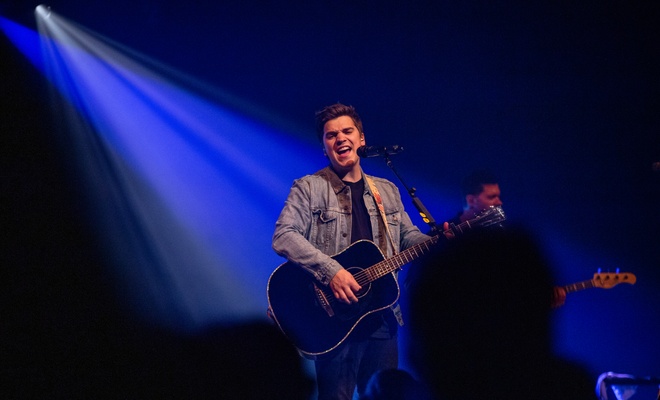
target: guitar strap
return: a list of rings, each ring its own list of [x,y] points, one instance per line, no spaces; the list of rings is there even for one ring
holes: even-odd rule
[[[388,225],[384,208],[380,194],[374,182],[369,176],[365,175],[365,177],[374,196],[376,204],[379,210],[381,217],[383,223],[392,247],[393,254],[396,254],[396,248],[394,240]],[[400,305],[398,303],[390,307],[398,324],[402,327],[404,324]]]
[[[396,254],[396,248],[394,240],[392,235],[389,229],[384,208],[380,194],[376,186],[371,177],[365,175],[365,177],[373,194],[378,208],[380,213],[381,217],[383,223],[392,247],[393,254]]]

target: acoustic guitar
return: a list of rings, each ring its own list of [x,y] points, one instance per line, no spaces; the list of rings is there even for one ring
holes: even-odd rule
[[[267,289],[269,313],[282,331],[305,357],[312,358],[328,353],[343,343],[355,328],[366,316],[394,305],[400,296],[400,289],[394,272],[406,264],[430,252],[440,240],[450,233],[457,236],[475,227],[484,227],[501,224],[506,218],[502,208],[493,206],[471,219],[457,225],[452,225],[450,229],[425,241],[386,259],[376,244],[367,240],[356,241],[347,248],[332,257],[351,273],[362,288],[356,295],[359,299],[358,303],[349,305],[338,301],[330,289],[321,284],[307,271],[292,262],[287,262],[276,268],[269,278]]]

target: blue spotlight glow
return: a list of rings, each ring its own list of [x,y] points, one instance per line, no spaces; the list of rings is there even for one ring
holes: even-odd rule
[[[0,28],[16,47],[21,50],[26,57],[40,70],[44,71],[43,59],[40,50],[39,38],[36,32],[12,21],[6,19],[0,16]]]
[[[132,309],[162,324],[185,329],[195,329],[220,320],[266,315],[265,287],[271,271],[283,261],[271,249],[270,241],[275,222],[293,179],[323,167],[326,162],[317,143],[304,144],[279,129],[267,126],[217,103],[217,99],[235,99],[219,90],[203,97],[187,88],[200,87],[198,83],[159,64],[72,23],[41,5],[36,12],[40,35],[23,28],[14,27],[23,39],[14,41],[24,51],[41,46],[41,54],[33,50],[30,59],[41,68],[58,92],[53,105],[65,126],[62,138],[69,153],[78,157],[79,177],[89,189],[95,223],[110,256],[116,264]],[[374,161],[367,168],[382,175],[390,174],[385,165]],[[233,101],[229,106],[233,109],[241,106]],[[413,209],[410,216],[420,221]]]
[[[324,161],[318,148],[292,143],[281,130],[269,127],[188,90],[180,83],[187,78],[178,75],[178,84],[157,68],[149,69],[102,38],[70,22],[43,6],[36,9],[40,37],[30,31],[3,21],[18,47],[24,51],[39,42],[42,52],[40,56],[33,50],[29,58],[42,69],[57,91],[53,105],[56,112],[64,121],[62,139],[69,153],[77,156],[79,169],[76,178],[85,183],[90,192],[91,213],[100,236],[121,280],[124,296],[130,303],[129,307],[150,320],[179,329],[194,330],[219,321],[259,317],[265,318],[265,286],[270,273],[282,260],[271,251],[270,240],[275,221],[293,178],[323,165]],[[300,156],[294,160],[291,154],[317,154],[318,165]]]

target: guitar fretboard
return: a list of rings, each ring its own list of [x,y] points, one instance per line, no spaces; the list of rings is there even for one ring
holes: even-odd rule
[[[594,287],[594,283],[593,280],[588,280],[586,281],[578,282],[576,283],[567,285],[563,287],[565,289],[566,293],[570,293]]]
[[[399,253],[388,259],[382,261],[364,270],[359,274],[364,274],[368,282],[372,282],[388,274],[397,270],[402,266],[428,253],[437,243],[439,239],[439,236],[435,236],[428,240],[413,246]]]
[[[407,249],[362,271],[356,275],[356,280],[362,285],[373,281],[397,270],[404,265],[428,253],[437,243],[440,237],[450,232],[455,236],[457,236],[475,227],[486,227],[499,224],[506,218],[501,207],[491,207],[473,219],[465,221],[457,225],[451,224],[449,229],[441,234],[434,236],[430,239]]]

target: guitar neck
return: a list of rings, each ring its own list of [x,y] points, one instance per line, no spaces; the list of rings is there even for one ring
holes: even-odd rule
[[[593,279],[564,286],[561,287],[568,293],[590,288],[598,288],[609,289],[621,283],[635,284],[636,278],[634,274],[630,273],[599,273],[601,272],[595,274]]]
[[[366,269],[367,281],[372,282],[375,280],[399,269],[404,265],[430,252],[440,239],[440,237],[454,237],[464,233],[469,230],[476,227],[485,227],[498,224],[505,220],[505,216],[501,207],[491,207],[473,219],[465,221],[459,224],[450,224],[450,228],[442,233],[434,236],[426,241],[411,247]]]
[[[373,281],[398,270],[404,265],[415,260],[420,257],[429,253],[439,241],[441,237],[445,237],[446,233],[452,232],[454,236],[472,228],[470,221],[466,221],[454,226],[441,234],[432,237],[428,240],[419,244],[413,246],[405,250],[366,269],[369,282]]]
[[[430,252],[440,238],[437,235],[428,240],[413,246],[399,253],[388,259],[386,259],[366,269],[367,270],[369,283],[399,269],[404,265]]]
[[[585,281],[579,282],[563,286],[563,288],[566,292],[567,293],[577,292],[578,291],[595,287],[595,285],[594,280],[587,280]]]

